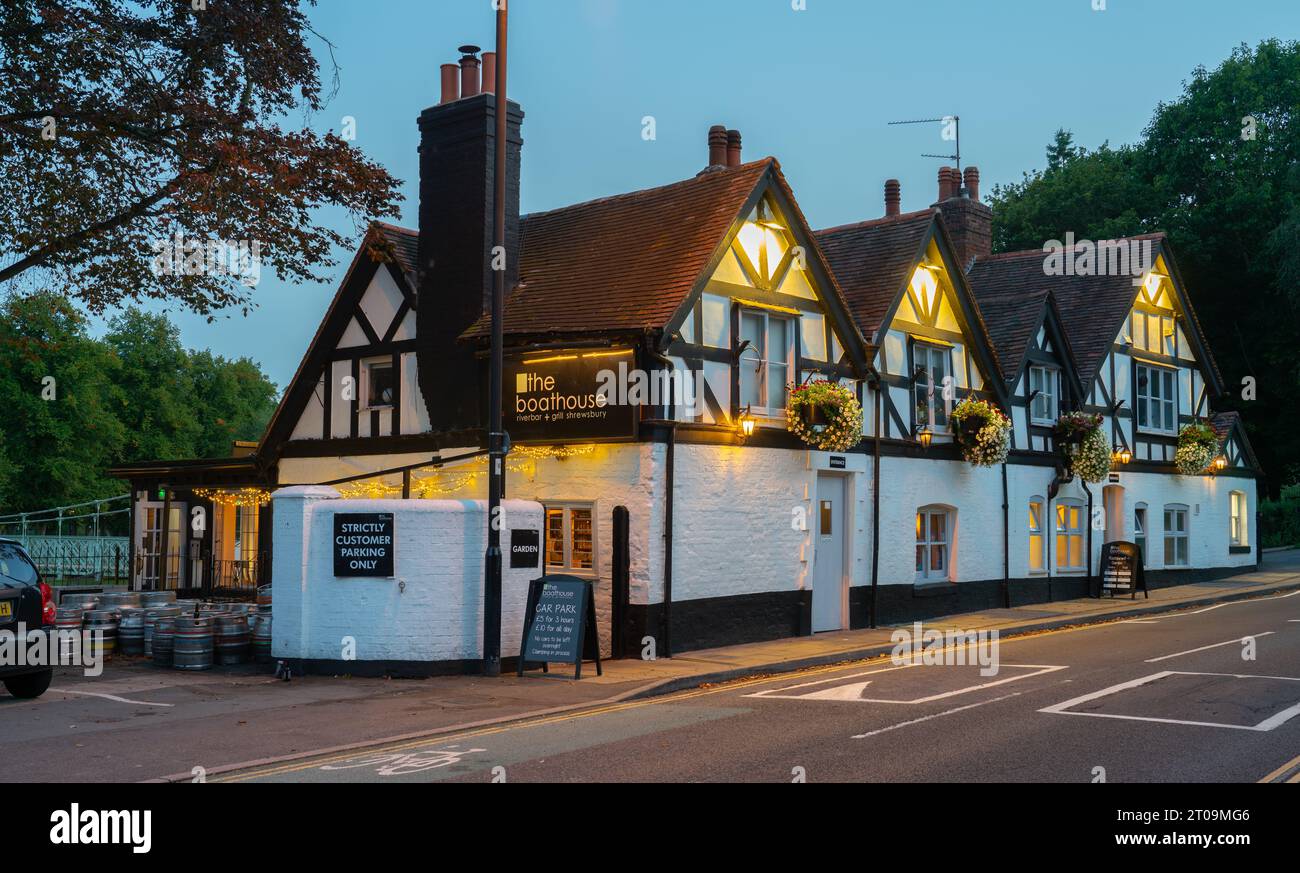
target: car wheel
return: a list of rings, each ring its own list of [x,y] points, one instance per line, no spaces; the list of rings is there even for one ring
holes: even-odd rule
[[[43,694],[48,688],[51,683],[53,675],[53,670],[48,670],[43,672],[13,677],[4,680],[4,684],[9,693],[17,698],[36,698]]]

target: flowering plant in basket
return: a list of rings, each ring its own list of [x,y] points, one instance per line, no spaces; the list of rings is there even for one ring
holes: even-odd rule
[[[968,397],[955,407],[950,416],[954,437],[962,451],[963,458],[972,465],[982,467],[994,466],[1005,461],[1009,450],[1011,426],[1010,419],[991,402]]]
[[[1111,468],[1111,448],[1102,429],[1103,415],[1076,411],[1061,414],[1054,427],[1054,433],[1069,472],[1088,482],[1096,483],[1105,479]]]
[[[862,407],[853,391],[837,382],[818,380],[793,387],[789,393],[786,411],[787,429],[809,445],[825,451],[844,451],[857,444],[862,438]]]

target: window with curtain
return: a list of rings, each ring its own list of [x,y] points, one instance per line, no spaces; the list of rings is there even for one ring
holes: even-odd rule
[[[1174,370],[1138,364],[1136,368],[1136,404],[1137,426],[1144,431],[1168,434],[1177,433],[1176,399],[1176,374]]]
[[[943,395],[944,379],[951,375],[951,349],[917,342],[913,346],[913,381],[915,401],[915,423],[917,427],[928,427],[935,430],[947,428],[948,422],[948,404]]]
[[[1032,497],[1029,503],[1029,540],[1028,565],[1031,573],[1040,573],[1046,571],[1044,516],[1044,500],[1040,497]]]
[[[916,581],[921,582],[940,582],[950,579],[952,511],[944,507],[922,507],[916,513]]]
[[[1249,546],[1247,523],[1247,498],[1244,491],[1231,491],[1230,496],[1230,543],[1234,546]]]
[[[1029,371],[1029,386],[1031,394],[1036,391],[1031,407],[1031,423],[1042,425],[1051,425],[1056,422],[1057,414],[1059,372],[1056,368],[1041,366],[1030,366]]]
[[[740,407],[748,406],[755,415],[776,417],[784,414],[788,385],[793,379],[792,364],[794,341],[794,320],[763,310],[743,309],[739,314],[740,342],[749,341],[738,361],[739,375]]]
[[[1057,503],[1055,518],[1055,567],[1059,571],[1085,570],[1084,557],[1084,515],[1085,509],[1083,505],[1075,501],[1064,500]]]

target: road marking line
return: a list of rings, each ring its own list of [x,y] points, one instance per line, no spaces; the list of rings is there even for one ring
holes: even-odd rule
[[[1162,671],[1155,674],[1112,686],[1040,709],[1039,713],[1058,714],[1197,726],[1265,732],[1272,730],[1300,714],[1300,703],[1291,706],[1255,725],[1239,725],[1176,719],[1118,714],[1069,711],[1071,707],[1093,700],[1135,688],[1172,675],[1203,676],[1217,676],[1241,679],[1256,678],[1300,682],[1300,678],[1289,677],[1185,671]]]
[[[1267,783],[1279,778],[1293,768],[1300,767],[1300,756],[1296,756],[1258,781],[1261,783]]]
[[[1127,624],[1131,623],[1140,624],[1150,624],[1159,623],[1159,620],[1141,619],[1131,619],[1129,620],[1121,621],[1120,624]]]
[[[548,717],[543,721],[506,722],[496,727],[440,734],[434,733],[392,745],[380,739],[367,748],[378,749],[393,749],[410,748],[457,739],[465,739],[488,733],[496,733],[538,725],[583,718],[634,708],[689,699],[700,696],[732,692],[756,685],[767,684],[789,680],[790,674],[762,676],[618,704],[613,704],[589,710],[567,712]],[[343,753],[327,753],[320,757],[305,757],[280,765],[268,765],[270,769],[251,768],[209,778],[210,782],[241,781],[316,767],[331,760],[343,760],[357,754],[357,747]],[[1118,622],[1105,621],[1057,628],[1000,638],[1000,645],[1039,640],[1044,637],[1103,629]],[[796,671],[805,675],[814,675],[846,669],[844,662]],[[1250,597],[1222,605],[1245,604],[1300,595],[1298,591],[1275,597]],[[1167,614],[1161,613],[1162,617],[1177,617],[1186,613],[1173,612],[1178,608],[1171,605]],[[886,659],[887,655],[854,659],[866,663]]]
[[[54,689],[61,693],[94,696],[134,705],[142,705],[166,707],[173,707],[175,704],[133,700],[110,694],[98,692],[80,691],[68,689]]]
[[[954,714],[977,707],[1009,699],[1019,695],[1024,692],[1013,692],[1013,693],[989,700],[966,705],[938,713],[928,715],[865,733],[851,736],[854,739],[867,738],[901,728],[917,724],[947,715]]]
[[[1068,668],[1063,666],[1004,664],[1003,668],[1035,670],[1032,672],[914,699],[907,700],[866,698],[854,695],[854,691],[860,694],[870,682],[857,683],[825,691],[802,694],[785,694],[793,689],[895,670],[925,665],[910,663],[880,670],[821,680],[745,695],[747,697],[760,697],[776,699],[819,700],[834,700],[867,703],[878,703],[912,705],[923,704],[1060,670]]]
[[[1144,663],[1154,663],[1188,654],[1195,653],[1233,644],[1243,644],[1246,639],[1253,639],[1273,634],[1275,632],[1270,631],[1249,635],[1243,637],[1167,655],[1144,660]]]

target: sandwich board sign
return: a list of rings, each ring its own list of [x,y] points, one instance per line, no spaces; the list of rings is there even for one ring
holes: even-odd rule
[[[527,664],[540,664],[544,672],[548,672],[547,663],[572,663],[575,667],[574,679],[580,679],[583,659],[595,660],[597,675],[602,675],[595,615],[593,582],[569,575],[549,575],[530,581],[523,634],[517,672],[521,677]]]
[[[1099,595],[1107,593],[1114,595],[1128,594],[1135,599],[1137,591],[1141,590],[1149,600],[1149,593],[1146,585],[1141,551],[1136,543],[1125,541],[1114,541],[1103,545],[1100,568],[1101,589]]]

